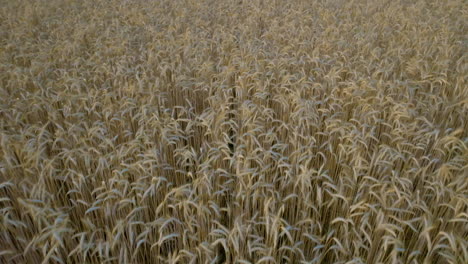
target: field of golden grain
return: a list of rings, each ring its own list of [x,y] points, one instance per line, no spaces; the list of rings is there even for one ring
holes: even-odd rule
[[[0,0],[0,263],[178,263],[182,264],[315,263],[391,263],[468,264],[468,6],[464,0],[391,1],[387,0],[235,0]]]

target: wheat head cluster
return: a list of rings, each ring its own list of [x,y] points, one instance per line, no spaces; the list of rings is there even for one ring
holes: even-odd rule
[[[468,4],[463,0],[249,0],[0,0],[0,263],[178,263],[182,264],[317,263],[368,264],[381,263],[468,264]]]

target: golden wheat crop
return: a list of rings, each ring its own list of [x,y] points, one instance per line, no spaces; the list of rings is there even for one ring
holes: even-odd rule
[[[0,0],[0,263],[230,263],[237,264],[260,263],[442,263],[468,264],[468,6],[464,0],[313,0]]]

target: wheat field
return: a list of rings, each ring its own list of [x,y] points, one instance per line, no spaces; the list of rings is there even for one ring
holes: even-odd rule
[[[468,6],[464,0],[415,1],[363,0],[235,0],[0,0],[0,263],[211,263],[216,264],[281,263],[426,263],[468,264]]]

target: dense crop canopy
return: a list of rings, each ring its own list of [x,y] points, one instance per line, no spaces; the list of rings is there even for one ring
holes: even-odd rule
[[[468,263],[468,38],[468,6],[464,0],[391,1],[387,0],[157,0],[0,0],[0,263],[344,263]]]

